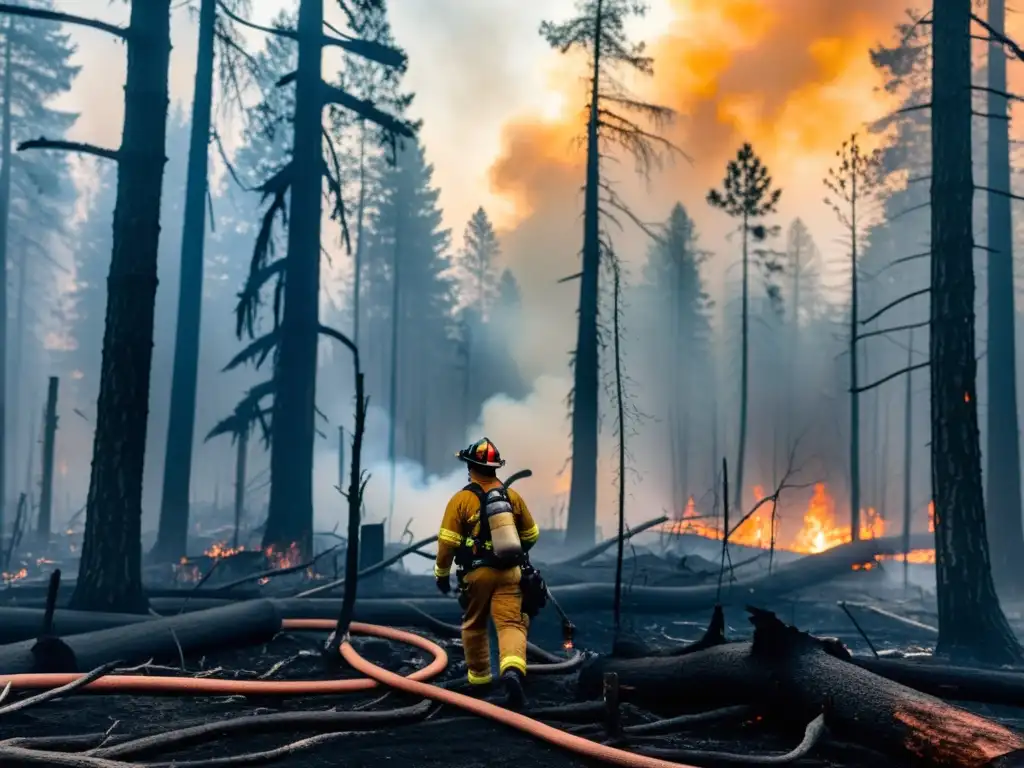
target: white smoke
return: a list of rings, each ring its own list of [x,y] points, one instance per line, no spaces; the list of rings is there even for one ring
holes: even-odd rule
[[[389,535],[396,541],[407,528],[415,540],[435,534],[449,498],[467,482],[466,467],[453,457],[456,451],[484,435],[495,441],[507,463],[503,477],[522,469],[531,469],[534,475],[516,484],[541,528],[563,527],[571,469],[567,459],[571,452],[566,400],[572,381],[567,377],[542,375],[534,383],[530,395],[519,401],[502,394],[492,397],[483,406],[479,420],[469,428],[461,445],[452,445],[452,471],[443,476],[427,475],[416,462],[400,461],[395,468],[394,512]],[[368,417],[367,444],[363,461],[371,476],[365,496],[365,522],[384,522],[389,509],[391,474],[387,453],[389,423],[385,412],[371,407]],[[320,452],[314,474],[317,530],[343,529],[347,518],[345,501],[334,488],[339,472],[335,453]],[[615,519],[615,437],[608,428],[602,432],[598,522],[607,536]],[[657,516],[658,510],[650,514],[637,501],[635,477],[628,475],[627,522]]]

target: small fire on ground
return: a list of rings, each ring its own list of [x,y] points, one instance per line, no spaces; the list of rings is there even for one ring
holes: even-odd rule
[[[773,502],[769,501],[763,504],[730,535],[730,543],[766,549],[773,546],[777,549],[804,554],[817,554],[851,541],[850,526],[837,523],[835,502],[822,482],[814,485],[812,495],[803,514],[799,528],[792,529],[792,517],[781,514],[773,514]],[[666,525],[672,532],[693,534],[719,540],[723,537],[720,524],[699,513],[691,496],[681,516]],[[886,522],[873,507],[860,510],[859,539],[881,538],[886,532]],[[907,558],[910,563],[935,563],[934,549],[922,549],[909,552]],[[759,502],[767,497],[763,488],[756,485],[753,490],[755,499]],[[934,530],[934,505],[929,503],[929,530]],[[904,555],[883,555],[877,559],[903,561]],[[872,563],[855,566],[855,570],[871,569]]]
[[[297,542],[293,542],[287,547],[279,549],[272,546],[266,547],[262,553],[266,560],[266,570],[277,570],[291,568],[301,563],[301,552]],[[176,581],[183,582],[199,582],[203,577],[203,571],[199,563],[191,561],[188,557],[182,557],[174,567]],[[231,547],[226,540],[214,543],[203,552],[203,557],[216,562],[246,551],[246,546]],[[258,583],[262,584],[267,582],[268,578],[261,578]]]

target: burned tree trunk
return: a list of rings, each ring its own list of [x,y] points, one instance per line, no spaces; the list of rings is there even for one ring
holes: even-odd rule
[[[992,43],[988,50],[988,129],[987,162],[989,191],[986,196],[988,244],[987,264],[988,316],[987,396],[986,503],[993,576],[998,591],[1005,596],[1020,597],[1024,592],[1024,524],[1022,520],[1020,453],[1016,382],[1015,314],[1013,278],[1013,235],[1010,192],[1010,159],[1008,101],[1003,94],[1007,91],[1006,54],[1002,43]],[[988,24],[1000,33],[1005,29],[1006,0],[988,0]]]
[[[3,538],[6,504],[6,409],[8,296],[7,291],[8,257],[8,237],[10,217],[11,175],[12,154],[11,150],[12,134],[12,49],[11,32],[14,24],[13,19],[8,19],[4,55],[3,115],[2,138],[3,145],[0,149],[0,543]]]
[[[573,366],[574,379],[572,397],[572,464],[569,505],[565,536],[566,544],[574,549],[592,546],[596,537],[599,367],[598,331],[600,251],[599,189],[600,177],[599,113],[603,22],[601,0],[598,0],[595,20],[593,66],[587,132],[587,150],[584,213],[584,230],[577,337]]]
[[[40,545],[49,546],[52,524],[54,455],[56,434],[58,418],[57,413],[57,404],[59,379],[55,377],[49,377],[48,392],[44,428],[42,467],[42,481],[36,534]]]
[[[108,279],[108,296],[85,533],[78,577],[70,608],[142,613],[147,607],[141,579],[141,501],[153,337],[161,186],[164,168],[170,44],[170,0],[133,1],[129,28],[121,31],[127,40],[127,68],[124,123],[121,148],[117,152],[85,150],[125,160],[119,163],[111,264]]]
[[[211,122],[216,14],[216,0],[202,0],[199,21],[199,38],[193,104],[181,255],[181,270],[168,428],[158,538],[151,554],[159,560],[176,561],[186,553],[200,334],[208,177],[208,150]]]
[[[971,0],[950,0],[933,6],[932,124],[930,369],[932,437],[931,448],[939,627],[937,652],[997,664],[1021,662],[1021,649],[998,603],[990,569],[981,470],[977,412],[972,213],[974,191],[971,160]]]
[[[767,718],[804,723],[823,712],[830,731],[838,737],[890,754],[908,765],[977,768],[994,765],[1018,765],[1008,758],[1018,758],[1024,739],[1002,725],[858,667],[844,647],[818,639],[783,624],[771,613],[750,608],[755,629],[753,642],[726,643],[720,638],[717,645],[700,647],[673,656],[626,659],[600,658],[582,670],[579,679],[580,696],[596,696],[603,674],[616,673],[624,698],[662,709],[691,709],[748,703]]]
[[[294,147],[292,161],[289,224],[287,238],[287,277],[284,288],[285,309],[279,335],[271,441],[271,493],[263,546],[277,549],[295,545],[304,556],[312,554],[313,503],[312,498],[312,470],[315,433],[314,416],[319,314],[322,147],[321,141],[323,96],[321,82],[323,0],[302,0],[299,8],[297,34],[299,51],[295,85]]]

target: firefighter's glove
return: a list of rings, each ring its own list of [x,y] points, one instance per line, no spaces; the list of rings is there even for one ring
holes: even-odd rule
[[[451,592],[450,576],[445,576],[435,578],[437,588],[442,594],[446,595]]]

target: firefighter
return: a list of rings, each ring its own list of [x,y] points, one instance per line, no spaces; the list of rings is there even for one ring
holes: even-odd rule
[[[457,577],[463,611],[462,638],[470,685],[480,691],[488,689],[492,681],[488,627],[488,616],[495,623],[499,648],[499,675],[504,686],[509,707],[519,709],[526,705],[522,683],[526,670],[526,652],[528,617],[522,612],[521,567],[526,553],[539,539],[539,529],[521,496],[503,485],[496,473],[505,463],[494,443],[485,437],[455,455],[468,465],[469,484],[451,498],[444,513],[438,537],[438,550],[434,570],[438,589],[445,595],[451,591],[450,573],[453,562],[458,566]]]

